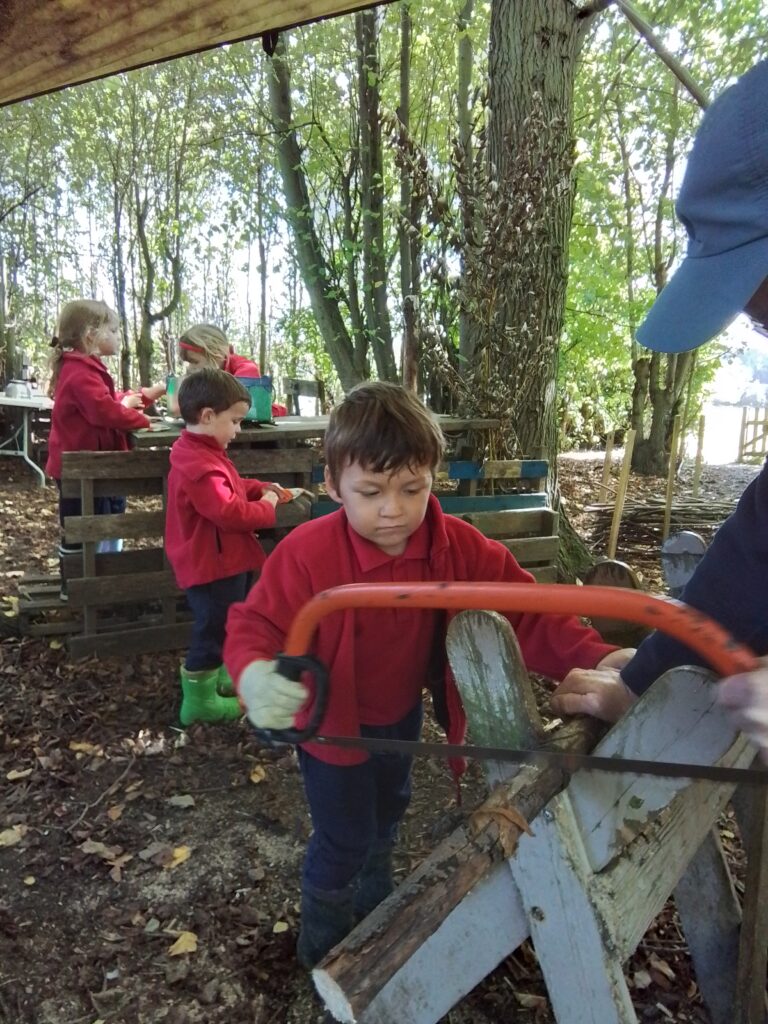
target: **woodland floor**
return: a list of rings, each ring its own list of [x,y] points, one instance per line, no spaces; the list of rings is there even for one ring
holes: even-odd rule
[[[60,642],[19,637],[15,631],[16,580],[26,571],[53,571],[57,532],[54,490],[37,490],[24,471],[2,465],[0,472],[0,626],[0,1003],[0,1022],[15,1024],[206,1024],[236,1020],[248,1024],[312,1024],[323,1019],[308,980],[294,959],[299,867],[309,827],[294,757],[263,749],[243,724],[177,728],[177,655],[171,654],[73,662]],[[641,1021],[707,1022],[672,905],[658,917],[626,969]],[[553,1020],[533,950],[526,943],[444,1018],[443,1024],[545,1024]],[[415,769],[415,796],[398,850],[398,873],[403,878],[456,821],[452,785],[441,765],[422,761]],[[603,462],[598,454],[562,458],[561,484],[574,525],[589,539],[593,514],[582,510],[593,502]],[[720,466],[705,469],[702,495],[734,503],[757,469]],[[622,549],[619,555],[642,572],[648,589],[662,589],[656,551]],[[735,827],[723,818],[723,837],[738,877],[741,857]],[[632,478],[631,495],[664,494],[663,480]],[[481,790],[479,772],[469,771],[469,800]],[[687,491],[686,470],[678,492]],[[196,950],[180,952],[191,941]]]

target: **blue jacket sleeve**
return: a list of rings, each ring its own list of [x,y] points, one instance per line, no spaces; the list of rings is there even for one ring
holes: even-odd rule
[[[682,594],[681,600],[711,617],[759,656],[768,653],[768,462],[758,477],[747,487],[736,508],[717,533]],[[654,632],[639,647],[636,655],[621,672],[622,680],[637,694],[642,694],[663,672],[680,665],[706,665],[705,659],[661,632]]]

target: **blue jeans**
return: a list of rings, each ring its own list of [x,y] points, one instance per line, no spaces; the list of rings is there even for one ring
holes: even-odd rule
[[[252,573],[245,572],[236,575],[187,588],[185,592],[189,606],[193,613],[193,622],[190,646],[185,659],[185,668],[191,672],[217,668],[221,665],[227,615],[231,604],[245,600],[251,585]]]
[[[303,885],[315,891],[340,890],[349,885],[362,868],[370,851],[391,846],[395,842],[398,826],[404,815],[411,798],[411,757],[387,753],[374,753],[365,763],[343,766],[328,764],[299,749],[299,760],[313,826],[303,866]],[[421,735],[422,706],[420,701],[400,722],[386,726],[360,726],[361,736],[415,740]]]

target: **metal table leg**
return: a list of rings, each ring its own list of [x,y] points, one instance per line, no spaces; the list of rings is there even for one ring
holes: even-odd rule
[[[21,408],[22,422],[4,442],[0,443],[0,456],[21,457],[33,470],[38,478],[39,486],[45,487],[45,474],[37,464],[30,458],[30,431],[29,422],[30,410],[26,408]],[[14,449],[9,449],[8,445],[15,445]]]

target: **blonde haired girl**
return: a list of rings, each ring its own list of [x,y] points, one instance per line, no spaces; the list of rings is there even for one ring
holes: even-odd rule
[[[55,480],[59,489],[59,512],[62,525],[65,517],[82,514],[80,499],[61,497],[62,453],[78,451],[124,451],[129,449],[129,431],[149,427],[150,421],[142,410],[165,391],[162,385],[142,389],[141,393],[117,393],[113,380],[101,357],[116,355],[120,347],[119,321],[116,313],[103,302],[84,299],[65,303],[61,310],[56,331],[52,341],[50,396],[54,398],[46,473]],[[125,499],[121,497],[101,497],[95,499],[95,514],[119,513],[125,509]],[[101,542],[98,550],[119,550],[119,542]],[[65,545],[62,539],[60,555],[79,549],[80,545]]]
[[[201,323],[188,328],[180,337],[179,344],[181,359],[190,365],[190,369],[204,367],[219,368],[238,378],[258,378],[262,376],[258,364],[248,358],[236,354],[223,331],[214,325]],[[273,402],[272,407],[272,416],[284,416],[287,412],[287,407]]]

